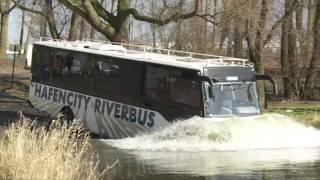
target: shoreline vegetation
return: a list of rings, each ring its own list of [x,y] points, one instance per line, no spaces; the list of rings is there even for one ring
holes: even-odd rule
[[[270,103],[270,106],[266,112],[269,112],[282,114],[291,117],[297,121],[307,125],[309,125],[319,129],[320,127],[320,102],[313,102],[307,101],[305,102],[274,102]]]
[[[56,121],[52,124],[49,131],[44,128],[46,127],[36,127],[35,122],[21,116],[20,121],[9,125],[4,131],[0,139],[0,179],[66,179],[73,180],[84,179],[97,180],[107,176],[112,178],[113,169],[116,164],[118,164],[118,161],[114,162],[111,166],[99,169],[99,161],[97,155],[93,153],[92,148],[89,143],[89,136],[79,124],[69,124]]]

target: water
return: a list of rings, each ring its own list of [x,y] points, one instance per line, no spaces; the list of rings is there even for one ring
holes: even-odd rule
[[[180,121],[165,129],[153,133],[130,138],[115,140],[94,140],[93,144],[100,155],[102,164],[105,165],[118,159],[120,160],[120,164],[116,170],[115,179],[303,179],[320,179],[320,131],[314,128],[303,125],[286,116],[274,114],[265,114],[265,115],[246,118],[214,119],[203,119],[196,117],[190,119],[186,121]]]

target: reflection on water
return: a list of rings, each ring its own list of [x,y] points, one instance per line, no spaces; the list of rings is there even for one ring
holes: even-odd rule
[[[271,114],[257,117],[253,120],[234,118],[228,121],[219,122],[210,120],[203,120],[201,124],[198,119],[193,119],[177,123],[166,129],[152,134],[139,136],[138,137],[118,140],[93,140],[92,143],[99,154],[103,165],[118,159],[121,161],[114,179],[312,179],[320,179],[320,134],[318,130],[303,125],[295,122],[291,119],[284,116]]]
[[[98,139],[94,143],[103,162],[110,162],[116,159],[120,159],[120,166],[118,167],[115,179],[221,179],[238,178],[248,179],[272,179],[276,178],[284,179],[293,178],[300,179],[306,177],[317,177],[320,179],[320,148],[300,149],[284,149],[262,150],[251,150],[231,151],[225,152],[221,151],[211,152],[169,152],[147,151],[141,151],[121,150],[110,146]]]

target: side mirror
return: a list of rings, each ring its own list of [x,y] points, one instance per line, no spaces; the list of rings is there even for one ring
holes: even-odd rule
[[[214,98],[213,91],[213,86],[211,85],[209,86],[208,87],[208,92],[209,98]]]
[[[261,75],[257,74],[256,76],[256,80],[268,80],[273,86],[273,95],[276,95],[274,96],[278,95],[278,90],[276,81],[269,75],[264,75],[266,74]]]
[[[212,80],[207,76],[200,76],[200,81],[208,82],[212,87],[213,83]]]

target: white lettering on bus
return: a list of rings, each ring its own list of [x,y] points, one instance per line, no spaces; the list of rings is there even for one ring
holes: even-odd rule
[[[156,113],[149,110],[127,105],[119,103],[98,98],[95,98],[94,103],[94,112],[100,113],[111,118],[120,120],[124,120],[131,123],[136,123],[142,126],[146,126],[150,128],[154,127]],[[34,96],[44,99],[67,105],[71,107],[80,108],[83,103],[86,111],[88,109],[88,105],[92,97],[81,94],[52,87],[35,83],[33,86],[35,85]]]

